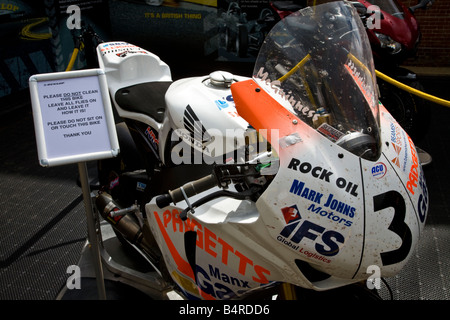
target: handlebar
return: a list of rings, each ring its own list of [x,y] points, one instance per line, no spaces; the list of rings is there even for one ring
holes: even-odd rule
[[[166,194],[161,195],[156,198],[156,203],[159,208],[163,208],[173,203],[175,204],[181,201],[186,201],[188,207],[180,213],[180,218],[183,220],[187,219],[187,212],[194,213],[194,209],[212,200],[222,197],[228,197],[240,200],[250,199],[256,201],[264,187],[266,180],[262,180],[254,177],[260,177],[261,164],[246,165],[243,173],[236,165],[216,165],[213,172],[209,175],[194,181],[186,183],[181,187],[170,191]],[[199,199],[191,205],[188,198],[190,197],[218,186],[222,189],[227,188],[232,181],[235,185],[237,192],[225,190],[221,190],[210,193]]]
[[[189,197],[193,196],[207,190],[212,188],[218,185],[218,181],[215,176],[216,175],[212,174],[194,181],[189,182],[178,188],[173,190],[169,190],[167,194],[161,195],[156,198],[156,203],[160,209],[161,208],[168,206],[172,201],[175,205],[178,202],[185,200]]]

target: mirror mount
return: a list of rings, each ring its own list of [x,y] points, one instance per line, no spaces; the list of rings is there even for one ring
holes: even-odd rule
[[[409,8],[409,9],[413,14],[417,9],[421,9],[425,10],[432,5],[434,0],[419,0],[418,4]]]

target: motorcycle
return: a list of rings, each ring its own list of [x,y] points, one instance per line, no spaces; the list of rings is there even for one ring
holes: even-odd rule
[[[151,276],[136,281],[153,299],[169,299],[175,294],[180,299],[252,299],[334,297],[379,299],[373,285],[382,277],[392,277],[403,268],[413,253],[424,226],[428,209],[428,194],[424,175],[413,141],[390,113],[378,100],[372,55],[366,32],[355,8],[347,2],[340,1],[306,8],[292,14],[277,23],[267,36],[261,49],[251,78],[220,71],[208,75],[172,81],[170,69],[159,57],[144,49],[125,42],[108,42],[99,44],[97,50],[99,65],[106,75],[110,94],[118,118],[117,131],[121,151],[117,158],[98,161],[100,186],[94,202],[98,212],[110,225],[123,246],[140,254],[152,268]]]
[[[372,48],[376,69],[396,80],[420,91],[424,89],[416,74],[401,65],[408,58],[415,57],[421,38],[419,26],[414,14],[419,8],[424,10],[432,5],[433,0],[420,0],[417,5],[408,8],[401,1],[393,0],[373,0],[352,2],[357,7],[366,29]],[[378,84],[380,88],[380,99],[405,130],[416,140],[421,139],[426,131],[429,123],[430,111],[426,100],[417,97],[396,87],[380,78]]]

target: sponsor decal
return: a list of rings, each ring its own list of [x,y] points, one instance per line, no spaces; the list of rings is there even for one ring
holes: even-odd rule
[[[304,182],[294,179],[289,192],[301,197],[312,202],[307,209],[309,211],[331,220],[346,227],[350,227],[356,212],[356,208],[336,199],[334,194],[329,194],[326,198],[323,194],[305,186]],[[284,212],[287,208],[283,208],[282,211],[287,224],[288,223],[293,220],[287,221],[286,216]],[[297,220],[301,218],[299,214],[297,214],[298,216]],[[295,205],[295,210],[298,210]]]
[[[150,126],[145,130],[145,135],[147,138],[151,143],[156,150],[158,145],[159,145],[159,141],[156,136],[154,132]]]
[[[230,276],[225,273],[221,272],[219,268],[218,267],[214,267],[211,265],[209,265],[209,273],[212,278],[215,278],[220,280],[231,285],[244,288],[249,288],[250,290],[249,282],[239,278]]]
[[[296,205],[292,205],[294,206],[286,207],[281,209],[283,215],[286,223],[287,224],[293,221],[295,221],[301,219],[299,212],[299,211]]]
[[[297,219],[297,220],[286,225],[279,234],[276,239],[280,242],[294,250],[306,255],[313,259],[327,263],[332,261],[326,257],[331,257],[337,255],[339,252],[339,247],[338,243],[344,243],[345,239],[341,233],[333,230],[329,230],[308,220]],[[312,251],[311,247],[313,247],[315,252]]]
[[[317,130],[331,140],[335,142],[336,141],[344,135],[342,132],[336,129],[330,125],[328,123],[324,122],[317,128]]]
[[[112,189],[118,186],[119,184],[119,177],[117,176],[116,178],[111,181],[109,185],[109,189]]]
[[[346,218],[341,217],[340,215],[336,215],[336,212],[331,210],[331,211],[319,206],[314,205],[316,204],[312,204],[306,209],[323,217],[325,217],[337,223],[341,224],[346,227],[351,227],[353,223],[354,222]],[[352,210],[351,214],[353,217],[354,213]],[[354,206],[350,208],[354,209]]]
[[[302,219],[298,206],[294,205],[281,209],[286,225],[279,234],[276,239],[290,248],[317,260],[327,263],[332,261],[326,257],[336,256],[339,251],[339,243],[344,243],[345,239],[341,233],[333,230],[328,230],[324,227],[308,220]],[[356,209],[335,198],[333,194],[329,194],[325,199],[323,194],[305,186],[304,182],[295,179],[289,191],[312,202],[307,210],[320,215],[348,227],[352,224],[351,218],[354,217]],[[313,247],[315,252],[310,248]]]
[[[190,105],[187,105],[185,110],[183,119],[185,128],[190,134],[192,139],[201,141],[205,143],[211,140],[211,137],[194,111]]]
[[[250,288],[248,281],[243,280],[236,277],[229,276],[225,273],[221,272],[220,269],[209,264],[209,273],[199,265],[196,265],[196,274],[197,284],[202,296],[211,299],[228,299],[245,292]],[[234,289],[235,287],[243,289],[238,290]]]
[[[100,45],[102,49],[108,48],[111,49],[116,49],[120,47],[122,48],[129,47],[135,47],[135,45],[125,42],[109,42]]]
[[[351,195],[357,197],[358,195],[358,186],[357,184],[347,180],[343,177],[339,177],[335,178],[335,176],[333,172],[319,166],[314,166],[308,162],[302,162],[298,159],[292,158],[288,166],[288,170],[289,169],[300,172],[304,174],[309,174],[313,177],[330,183],[334,182],[337,187],[344,190]]]
[[[229,107],[229,105],[227,101],[221,100],[216,100],[214,101],[219,110],[221,110]]]
[[[406,146],[406,141],[405,132],[401,130],[399,126],[392,122],[390,124],[390,141],[395,153],[395,157],[391,159],[391,162],[399,168],[404,171],[406,170],[406,163],[408,159],[408,155],[406,152],[402,152]]]
[[[235,108],[234,100],[233,99],[232,95],[228,95],[227,97],[220,99],[214,101],[215,104],[220,111],[224,109],[226,109],[224,112],[229,116],[233,118],[238,118],[240,117]]]
[[[220,99],[214,101],[218,109],[221,110],[227,108],[232,105],[234,106],[234,101],[232,95],[228,95],[227,97]]]
[[[278,80],[270,80],[269,73],[265,71],[262,66],[255,76],[255,78],[259,79],[268,89],[272,90],[273,93],[277,95],[283,100],[289,103],[296,112],[299,117],[304,118],[310,118],[314,121],[317,121],[318,115],[315,110],[311,109],[303,104],[300,100],[297,100],[295,96],[285,92],[281,87],[281,82]]]
[[[289,191],[289,192],[297,195],[314,202],[320,204],[323,196],[323,193],[317,192],[314,190],[307,187],[305,187],[305,183],[296,179],[294,179],[294,180]]]
[[[400,167],[400,161],[399,159],[402,148],[401,147],[401,142],[400,131],[398,127],[393,123],[391,121],[390,125],[391,135],[391,142],[393,146],[394,150],[396,154],[396,157],[391,160],[399,169]]]
[[[237,273],[244,277],[240,283],[240,287],[246,287],[247,282],[245,282],[244,278],[250,279],[260,284],[266,284],[270,281],[266,278],[272,273],[262,266],[255,263],[252,259],[241,252],[208,228],[204,226],[194,219],[190,219],[182,220],[177,209],[163,211],[162,216],[155,210],[154,214],[157,224],[167,246],[177,267],[177,272],[180,272],[195,282],[196,278],[201,294],[207,293],[207,296],[218,297],[228,292],[223,283],[218,283],[211,285],[212,278],[219,278],[225,282],[226,275],[222,273],[216,268],[212,268],[213,276],[202,269],[197,265],[196,270],[192,270],[190,264],[180,254],[172,241],[168,231],[184,233],[188,231],[192,231],[196,232],[196,248],[203,251],[211,257],[216,258],[225,266],[229,266],[229,260],[238,261]],[[225,290],[221,293],[217,291],[218,288]],[[230,279],[230,283],[235,280]]]
[[[345,65],[344,65],[346,69],[355,82],[368,103],[372,109],[376,104],[374,93],[373,85],[373,80],[369,71],[364,69],[360,67],[351,59],[349,59]],[[349,56],[353,57],[350,53]]]
[[[412,164],[409,171],[408,181],[406,186],[410,193],[413,195],[415,194],[415,191],[418,185],[419,171],[419,161],[417,153],[413,142],[409,136],[408,135],[408,140],[410,148],[412,160]]]
[[[402,143],[401,141],[400,128],[393,123],[393,122],[390,123],[391,137],[391,142],[397,144],[397,145],[401,145]]]
[[[401,147],[392,143],[392,145],[396,154],[396,157],[391,160],[398,168],[400,168],[400,164],[399,157],[400,157]]]
[[[19,10],[21,8],[17,5],[12,3],[0,3],[0,10],[5,11],[9,11],[14,12]]]
[[[127,51],[123,51],[115,54],[119,57],[122,58],[123,58],[130,54],[142,53],[143,54],[148,54],[148,52],[143,50],[125,50]]]
[[[385,164],[381,162],[377,162],[372,168],[371,172],[373,177],[377,179],[384,177],[387,171],[387,168]]]
[[[418,210],[419,218],[422,223],[425,222],[426,216],[428,209],[429,202],[428,199],[428,192],[423,171],[422,170],[419,179],[419,185],[421,189],[421,194],[419,195],[418,204]]]
[[[114,54],[120,57],[124,57],[128,53],[145,53],[147,54],[148,52],[135,45],[125,42],[108,42],[110,43],[101,44],[100,46],[100,50],[102,54],[102,55],[111,54],[109,53]]]
[[[147,185],[145,183],[141,182],[137,182],[136,186],[136,190],[142,192],[144,192]]]

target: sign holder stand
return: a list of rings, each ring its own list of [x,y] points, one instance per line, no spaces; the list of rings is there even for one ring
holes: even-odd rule
[[[88,239],[91,246],[91,250],[95,271],[98,294],[100,300],[106,300],[106,291],[104,282],[104,278],[103,269],[100,251],[95,223],[94,213],[91,200],[91,193],[89,185],[89,180],[87,166],[86,162],[78,162],[78,167],[80,178],[86,215],[88,234]]]
[[[34,75],[30,77],[29,82],[39,160],[40,165],[44,167],[77,163],[83,195],[88,231],[88,239],[95,269],[99,299],[106,300],[106,294],[101,256],[89,181],[87,166],[87,161],[97,160],[115,157],[119,152],[119,147],[105,73],[100,69],[82,70]]]

